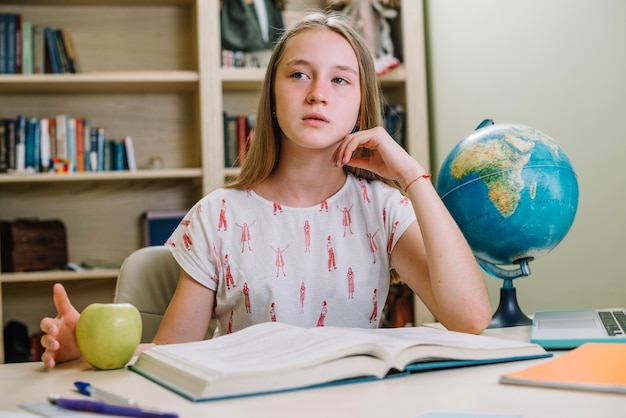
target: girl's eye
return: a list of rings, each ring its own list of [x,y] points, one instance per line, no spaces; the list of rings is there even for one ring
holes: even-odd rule
[[[341,77],[337,77],[333,79],[333,83],[340,84],[348,84],[348,81],[345,79]]]
[[[291,77],[295,79],[302,79],[306,78],[306,77],[305,73],[301,72],[295,72],[291,74]]]

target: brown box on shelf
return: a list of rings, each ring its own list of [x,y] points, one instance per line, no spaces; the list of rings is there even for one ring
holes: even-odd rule
[[[14,221],[0,221],[0,260],[2,272],[18,272],[59,269],[65,269],[68,259],[65,227],[62,221],[57,220],[19,219]]]

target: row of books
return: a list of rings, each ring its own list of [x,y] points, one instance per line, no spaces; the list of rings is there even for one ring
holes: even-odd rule
[[[134,147],[132,137],[128,136],[120,140],[106,138],[104,128],[99,126],[91,126],[88,119],[61,114],[51,118],[39,118],[20,115],[15,118],[0,119],[0,173],[41,173],[50,172],[61,173],[136,170]]]
[[[79,72],[76,55],[67,30],[34,23],[23,19],[20,13],[0,13],[0,74],[12,74],[75,73]]]
[[[250,143],[252,139],[256,120],[256,115],[252,114],[248,115],[244,115],[240,114],[234,115],[224,112],[224,161],[225,167],[237,167],[241,165],[248,151]]]

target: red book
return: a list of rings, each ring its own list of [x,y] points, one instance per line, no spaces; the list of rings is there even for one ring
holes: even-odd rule
[[[247,117],[244,115],[237,115],[237,147],[238,157],[237,162],[239,166],[241,166],[247,154],[248,146],[248,137],[249,131]]]
[[[76,172],[85,172],[84,155],[84,138],[83,127],[84,127],[82,118],[76,118]]]

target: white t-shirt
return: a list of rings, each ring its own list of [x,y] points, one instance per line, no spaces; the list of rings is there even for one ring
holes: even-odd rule
[[[305,208],[285,207],[262,198],[252,190],[218,189],[205,196],[191,209],[166,243],[181,267],[195,280],[216,292],[216,312],[220,334],[233,332],[253,324],[275,320],[305,327],[324,326],[377,327],[389,288],[391,250],[404,231],[416,219],[411,202],[397,190],[379,181],[368,182],[349,174],[346,182],[337,193],[319,205]]]

